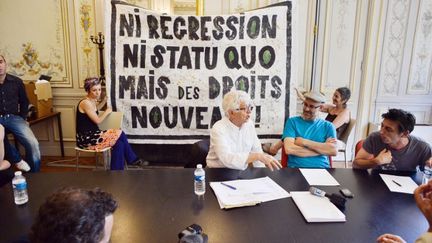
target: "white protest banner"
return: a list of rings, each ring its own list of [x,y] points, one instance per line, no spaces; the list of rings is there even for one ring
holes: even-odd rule
[[[132,143],[190,143],[199,139],[208,138],[211,126],[223,116],[223,111],[221,106],[223,95],[233,88],[244,90],[249,94],[255,105],[251,118],[255,121],[257,132],[261,139],[273,139],[280,138],[285,120],[289,113],[289,90],[292,68],[292,39],[291,20],[292,2],[287,2],[239,14],[212,16],[186,16],[164,15],[119,1],[112,1],[106,8],[106,42],[107,90],[113,110],[123,111],[125,115],[123,129]]]

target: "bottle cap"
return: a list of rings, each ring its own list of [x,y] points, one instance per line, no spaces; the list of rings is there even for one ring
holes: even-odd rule
[[[197,168],[202,168],[202,164],[197,164]]]
[[[17,171],[13,174],[16,176],[21,176],[22,174],[22,172],[21,171]]]

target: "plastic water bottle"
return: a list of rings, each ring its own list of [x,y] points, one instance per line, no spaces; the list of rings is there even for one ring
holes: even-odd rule
[[[21,171],[16,171],[15,174],[14,179],[13,177],[12,182],[14,197],[15,204],[20,205],[24,204],[28,202],[27,183],[25,177],[23,176]]]
[[[424,169],[423,173],[422,184],[428,184],[429,180],[431,180],[432,178],[432,168],[428,166],[425,166]]]
[[[205,172],[201,164],[198,164],[197,167],[194,172],[194,190],[196,195],[203,195],[205,192]]]

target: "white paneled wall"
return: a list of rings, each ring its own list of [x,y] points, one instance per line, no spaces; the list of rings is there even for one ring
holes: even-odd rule
[[[370,113],[368,117],[362,117],[363,123],[370,122],[380,123],[381,115],[389,108],[401,108],[412,112],[416,117],[418,123],[432,123],[432,90],[431,86],[432,60],[432,0],[420,1],[388,0],[378,3],[372,1],[371,6],[375,11],[370,14],[376,20],[373,24],[379,26],[379,31],[375,30],[369,33],[371,38],[376,38],[377,42],[371,42],[369,47],[376,50],[369,52],[365,62],[374,63],[375,70],[367,74],[373,75],[373,88],[370,104]]]

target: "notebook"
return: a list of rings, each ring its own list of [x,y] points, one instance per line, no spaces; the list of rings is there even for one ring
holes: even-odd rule
[[[296,191],[290,193],[295,203],[304,217],[307,222],[345,222],[346,218],[344,214],[326,197],[322,197],[316,196],[312,194],[308,191]]]
[[[217,182],[210,182],[210,186],[214,191],[221,209],[226,209],[238,207],[253,206],[263,202],[289,197],[289,193],[268,177],[245,180],[236,180]]]

